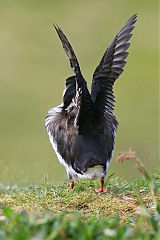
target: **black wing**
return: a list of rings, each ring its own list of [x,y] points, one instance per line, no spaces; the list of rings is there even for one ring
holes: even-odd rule
[[[75,76],[69,77],[66,81],[64,93],[63,98],[64,105],[64,109],[66,109],[72,101],[73,98],[76,98],[77,103],[78,114],[76,118],[76,122],[79,127],[79,133],[82,133],[87,127],[88,129],[89,119],[91,118],[92,106],[91,96],[88,90],[86,81],[84,79],[81,73],[80,67],[77,59],[72,47],[67,38],[63,32],[58,26],[54,25],[55,28],[62,43],[64,49],[66,53],[69,58],[71,66],[74,70]]]
[[[75,74],[75,76],[70,77],[66,79],[64,92],[63,96],[64,108],[65,109],[68,107],[72,100],[76,95],[76,78],[79,79],[81,79],[81,74],[82,76],[80,69],[78,61],[72,47],[67,38],[59,26],[57,26],[54,24],[53,24],[58,35],[62,43],[63,47],[64,50],[68,57],[70,61],[71,68],[72,68]]]
[[[54,25],[56,31],[62,43],[64,50],[69,58],[71,67],[74,70],[76,77],[80,77],[81,75],[81,73],[78,61],[72,47],[71,46],[67,38],[59,26]]]
[[[128,20],[124,26],[116,36],[104,54],[104,55],[99,65],[96,69],[93,75],[92,85],[91,92],[91,97],[95,104],[96,109],[99,116],[104,116],[105,111],[106,112],[111,115],[113,115],[114,101],[113,86],[115,81],[123,71],[123,69],[126,63],[125,59],[127,58],[128,54],[126,51],[129,47],[130,44],[129,41],[132,35],[131,33],[134,28],[134,25],[137,20],[137,15],[135,14]]]

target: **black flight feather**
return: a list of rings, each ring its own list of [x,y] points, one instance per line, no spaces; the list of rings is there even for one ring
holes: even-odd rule
[[[69,103],[70,105],[73,99],[77,107],[78,116],[76,116],[76,123],[79,128],[79,133],[81,134],[89,128],[91,122],[90,121],[93,115],[91,96],[88,90],[87,85],[87,84],[81,73],[80,67],[77,59],[73,49],[67,38],[60,27],[54,24],[53,24],[58,35],[62,43],[64,50],[66,53],[70,61],[70,64],[74,71],[75,75],[71,77],[66,80],[66,88],[64,91],[64,98],[63,96],[64,106],[63,108],[65,111],[66,107],[68,111],[68,109]]]
[[[114,104],[113,86],[115,81],[121,74],[126,63],[125,59],[127,58],[128,54],[127,50],[131,44],[127,41],[129,41],[132,35],[131,33],[134,28],[134,25],[137,20],[137,13],[130,18],[115,37],[111,44],[110,45],[107,49],[100,63],[96,69],[93,75],[92,85],[91,92],[91,97],[95,104],[96,109],[99,116],[104,116],[104,112],[108,112],[109,114],[113,114],[113,102]],[[110,106],[108,99],[110,99],[112,103],[112,106]]]

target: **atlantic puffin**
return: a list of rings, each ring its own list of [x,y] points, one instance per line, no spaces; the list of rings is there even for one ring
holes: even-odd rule
[[[64,165],[70,182],[70,188],[74,189],[74,182],[78,179],[95,179],[100,178],[100,188],[95,191],[100,192],[106,192],[107,190],[104,186],[104,180],[113,154],[118,123],[113,111],[115,99],[113,91],[113,86],[116,80],[121,74],[125,65],[128,54],[127,50],[130,45],[129,41],[132,36],[131,32],[134,28],[134,25],[137,20],[137,14],[133,14],[124,25],[106,50],[99,64],[93,74],[91,90],[90,93],[87,87],[87,83],[83,76],[76,56],[70,43],[60,27],[54,24],[54,27],[60,39],[64,49],[69,59],[74,75],[69,77],[65,80],[65,88],[63,94],[63,100],[60,105],[49,110],[45,120],[45,126],[51,143],[60,163]]]

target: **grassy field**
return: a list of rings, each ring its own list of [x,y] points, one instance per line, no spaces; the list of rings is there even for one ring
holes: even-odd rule
[[[94,189],[98,187],[98,182],[78,182],[73,190],[68,189],[68,183],[64,183],[59,185],[53,185],[46,182],[40,185],[34,185],[27,187],[10,186],[0,185],[0,239],[5,240],[37,239],[39,240],[44,239],[48,240],[57,239],[75,239],[86,240],[94,239],[98,240],[109,239],[120,239],[148,240],[152,239],[157,240],[160,238],[160,171],[156,170],[151,178],[141,164],[137,161],[137,168],[143,176],[140,180],[131,182],[125,180],[117,177],[111,177],[106,180],[108,191],[107,193],[95,193]]]
[[[137,0],[131,1],[126,0],[120,1],[94,0],[90,1],[55,1],[45,0],[47,1],[1,0],[0,5],[0,53],[0,110],[0,181],[4,183],[17,183],[24,184],[42,182],[44,175],[48,175],[48,180],[56,183],[64,180],[66,175],[63,168],[59,164],[49,143],[44,126],[44,118],[48,110],[60,103],[65,79],[72,74],[66,57],[50,21],[51,19],[60,25],[64,30],[71,41],[79,60],[83,72],[90,86],[93,72],[106,48],[117,32],[128,18],[137,11],[138,19],[132,40],[128,61],[124,73],[115,86],[116,104],[116,113],[119,123],[116,145],[116,151],[113,158],[109,174],[116,171],[119,176],[128,177],[137,175],[129,162],[126,168],[117,165],[114,160],[118,152],[131,146],[136,150],[148,169],[152,170],[153,166],[157,164],[158,154],[158,51],[158,1],[141,1]]]

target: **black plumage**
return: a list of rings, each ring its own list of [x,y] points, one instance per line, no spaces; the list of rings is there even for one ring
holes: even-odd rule
[[[45,120],[45,124],[50,140],[59,160],[66,168],[67,173],[71,182],[71,187],[73,187],[74,181],[78,178],[87,178],[94,179],[101,176],[101,189],[98,191],[103,191],[103,179],[105,176],[113,153],[117,126],[118,124],[113,111],[115,101],[113,91],[113,86],[115,81],[123,71],[128,54],[127,50],[130,44],[129,41],[132,35],[131,33],[138,16],[135,14],[129,19],[114,39],[105,52],[100,62],[93,75],[91,93],[88,91],[87,84],[81,72],[79,64],[75,54],[68,40],[61,29],[55,25],[54,26],[62,43],[64,49],[69,59],[75,75],[66,79],[65,87],[62,104],[56,108],[52,108],[48,113]]]

